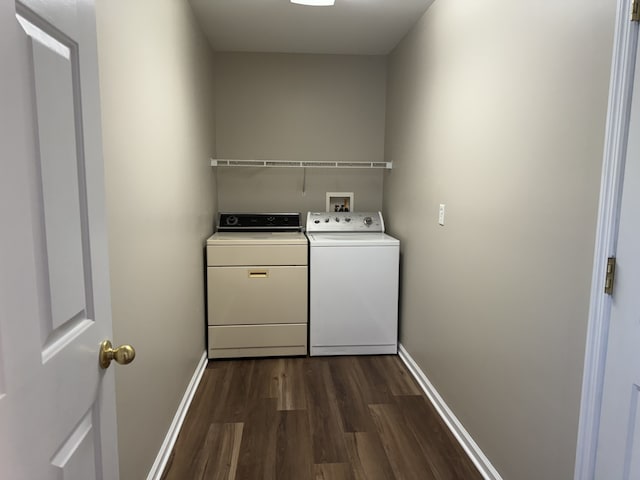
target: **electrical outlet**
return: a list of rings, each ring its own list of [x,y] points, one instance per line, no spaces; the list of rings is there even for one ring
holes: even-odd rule
[[[438,221],[439,225],[444,226],[445,218],[445,204],[440,204],[439,206],[438,217]]]

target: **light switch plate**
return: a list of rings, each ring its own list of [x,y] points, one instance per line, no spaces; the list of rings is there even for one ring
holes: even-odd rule
[[[438,217],[438,221],[439,225],[444,226],[445,214],[445,204],[440,204],[439,207]]]

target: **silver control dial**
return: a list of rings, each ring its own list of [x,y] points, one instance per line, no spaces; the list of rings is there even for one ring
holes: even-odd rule
[[[372,218],[369,216],[368,216],[364,218],[363,221],[365,225],[370,226],[373,222]]]

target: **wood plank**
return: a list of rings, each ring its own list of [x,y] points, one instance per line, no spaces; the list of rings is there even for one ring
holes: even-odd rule
[[[428,480],[437,478],[423,454],[416,446],[416,440],[412,433],[406,430],[403,417],[396,405],[370,405],[369,407],[377,427],[383,446],[395,475],[397,479],[421,479]]]
[[[194,450],[194,454],[190,461],[182,461],[179,468],[173,468],[167,471],[163,478],[168,480],[188,478],[195,480],[209,479],[214,480],[235,480],[241,443],[243,423],[223,424],[210,424],[203,442],[198,448]]]
[[[230,362],[225,374],[221,389],[216,395],[221,400],[210,404],[214,422],[224,423],[244,422],[247,414],[247,408],[251,400],[255,399],[257,392],[253,389],[256,360],[245,360],[241,362]]]
[[[337,402],[335,389],[329,369],[328,361],[323,359],[316,361],[308,361],[305,373],[305,382],[307,390],[308,417],[311,430],[313,454],[314,462],[319,464],[324,463],[341,463],[348,460],[345,443],[344,442],[340,412]]]
[[[305,381],[303,372],[304,362],[294,358],[283,358],[275,360],[271,374],[270,397],[278,398],[278,410],[289,410],[306,409],[306,404]]]
[[[236,478],[241,479],[253,479],[274,480],[276,476],[276,436],[278,424],[277,399],[254,399],[249,410],[244,427]]]
[[[389,386],[389,374],[375,362],[378,357],[374,356],[362,355],[364,356],[354,356],[331,358],[330,361],[332,370],[337,374],[353,383],[358,390],[360,397],[365,404],[392,403],[392,393]]]
[[[357,363],[353,357],[333,358],[330,364],[330,370],[336,394],[336,399],[339,409],[343,432],[375,432],[375,426],[369,413],[367,407],[367,394],[362,388],[362,381],[358,381],[359,374],[355,371]]]
[[[397,396],[396,401],[404,419],[404,427],[412,433],[436,477],[443,480],[483,480],[481,476],[464,450],[455,439],[450,431],[443,423],[435,409],[424,396]]]
[[[209,399],[214,395],[220,395],[220,392],[224,390],[224,383],[229,371],[229,365],[216,365],[211,361],[206,368],[199,386],[195,394],[185,419],[184,425],[193,426],[204,421],[207,425],[213,422],[213,418],[212,411]],[[203,436],[206,435],[206,429],[204,429]]]
[[[356,382],[366,404],[392,403],[392,394],[389,387],[389,377],[386,371],[380,367],[375,363],[377,356],[359,356],[353,358],[354,365],[351,366],[352,380]]]
[[[204,373],[182,427],[177,438],[176,443],[165,468],[165,473],[170,472],[176,476],[162,478],[188,478],[189,474],[186,470],[196,463],[205,442],[212,417],[210,403],[207,399],[212,398],[222,387],[227,371],[227,367],[217,368],[210,363]]]
[[[358,432],[354,433],[344,433],[345,440],[355,480],[392,480],[396,479],[379,437],[376,433],[371,433]]]
[[[202,478],[214,480],[235,480],[242,437],[243,423],[228,423],[226,424],[212,424],[210,428],[205,447],[209,460],[206,465]],[[192,478],[200,478],[198,477],[189,477]]]
[[[371,361],[371,371],[381,373],[392,395],[423,395],[423,392],[400,358],[396,355],[387,355],[383,356],[374,356],[370,357]]]
[[[276,438],[276,479],[304,479],[312,477],[313,459],[308,418],[305,411],[297,410],[277,411],[278,423]]]
[[[323,464],[318,464],[314,465],[314,480],[355,480],[351,468],[351,466],[347,463],[327,463]]]
[[[170,480],[178,480],[181,478],[203,479],[209,459],[210,445],[213,439],[209,433],[210,429],[207,429],[207,433],[199,446],[192,451],[192,456],[187,460],[183,454],[180,462],[174,464],[179,468],[172,468],[163,478]]]

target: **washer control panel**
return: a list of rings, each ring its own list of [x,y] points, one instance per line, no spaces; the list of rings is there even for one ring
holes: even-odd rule
[[[385,232],[384,224],[381,212],[309,212],[307,216],[306,229],[307,232]]]

